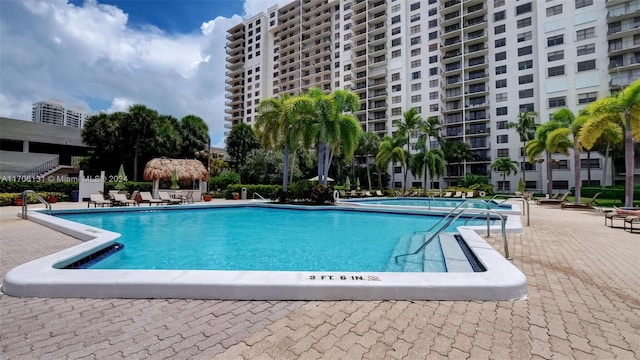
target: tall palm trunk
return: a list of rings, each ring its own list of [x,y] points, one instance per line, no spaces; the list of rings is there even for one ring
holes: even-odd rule
[[[547,188],[547,192],[549,197],[551,197],[553,188],[553,183],[552,185],[553,180],[552,175],[552,160],[551,155],[548,151],[546,154],[547,160],[547,181],[548,179]]]
[[[604,166],[601,187],[603,188],[606,186],[608,165],[609,156],[610,144],[611,143],[607,142],[605,150]]]
[[[625,119],[625,171],[626,169],[625,178],[625,207],[632,207],[633,205],[634,174],[634,168],[635,158],[633,143],[633,137],[631,125],[631,117],[630,110],[624,113]]]
[[[138,134],[137,136],[135,145],[134,150],[134,174],[133,181],[136,182],[138,181],[138,165],[139,151],[140,135]]]
[[[324,143],[320,142],[319,141],[317,146],[318,150],[318,155],[317,174],[319,183],[321,183],[323,174],[324,172],[324,154],[325,150],[324,147]]]
[[[287,144],[285,144],[284,149],[284,159],[283,180],[283,190],[286,194],[287,191],[289,166],[289,148]]]
[[[366,158],[366,164],[368,183],[368,187],[369,191],[372,191],[372,187],[370,171],[369,160],[369,156],[367,153]]]
[[[574,173],[575,193],[575,197],[574,204],[580,204],[581,190],[581,170],[580,153],[578,141],[574,136],[573,146],[575,169]]]
[[[591,186],[591,160],[591,152],[589,149],[587,152],[587,170],[588,186]]]

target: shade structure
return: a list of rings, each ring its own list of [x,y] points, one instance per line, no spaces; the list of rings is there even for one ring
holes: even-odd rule
[[[209,174],[206,168],[199,160],[191,159],[180,159],[158,158],[154,158],[147,163],[144,170],[144,179],[148,181],[155,180],[172,180],[172,177],[175,177],[174,170],[179,180],[193,180],[208,181]]]
[[[313,177],[307,180],[310,181],[319,181],[318,178],[319,180],[318,176],[314,176],[316,177]],[[327,181],[329,182],[333,182],[335,180],[329,177],[327,177]]]

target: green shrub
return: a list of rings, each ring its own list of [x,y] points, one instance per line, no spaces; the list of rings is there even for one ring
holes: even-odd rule
[[[22,197],[22,192],[18,193],[0,193],[0,206],[7,206],[14,205],[15,200]],[[55,196],[57,199],[57,201],[70,201],[70,196],[60,192],[37,192],[37,194],[45,200],[49,200],[49,196]],[[27,204],[33,204],[41,202],[32,194],[30,192],[27,196]]]
[[[241,182],[240,176],[237,172],[231,171],[225,171],[216,176],[210,177],[210,189],[224,189],[233,184],[240,184]]]
[[[271,198],[277,192],[283,188],[279,185],[255,185],[237,184],[233,184],[228,186],[224,193],[224,199],[233,199],[233,193],[236,192],[240,194],[243,187],[247,189],[247,199],[252,199],[254,193],[257,193],[264,198],[267,199]]]

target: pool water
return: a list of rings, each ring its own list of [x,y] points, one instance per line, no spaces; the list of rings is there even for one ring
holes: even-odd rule
[[[117,241],[125,245],[124,249],[91,266],[90,269],[252,270],[295,271],[446,271],[441,251],[435,243],[426,249],[434,249],[434,254],[422,255],[431,265],[420,268],[404,269],[392,266],[394,255],[414,251],[424,238],[424,232],[442,218],[437,216],[337,209],[314,209],[306,210],[247,206],[199,209],[57,214],[62,218],[123,234]],[[447,231],[454,231],[457,226],[465,225],[466,219],[458,219]],[[466,225],[481,225],[484,220],[470,220]]]
[[[454,208],[461,204],[465,199],[426,198],[406,198],[382,198],[378,199],[374,198],[370,199],[342,200],[341,201],[352,203],[381,205],[400,206],[410,206],[432,208]],[[489,201],[486,203],[481,201],[467,201],[462,207],[466,208],[487,209],[487,203],[491,209],[506,209],[510,210],[512,208],[510,204],[499,204],[493,201]]]

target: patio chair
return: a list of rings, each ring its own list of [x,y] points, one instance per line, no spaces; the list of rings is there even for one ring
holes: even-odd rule
[[[90,200],[88,201],[88,205],[87,207],[89,208],[91,204],[94,204],[94,207],[97,207],[99,205],[102,207],[106,206],[104,205],[112,206],[112,202],[109,200],[104,199],[103,195],[101,194],[90,194]]]
[[[158,195],[160,199],[161,200],[169,205],[182,203],[182,199],[178,198],[173,198],[167,193],[159,190]]]
[[[356,190],[351,190],[349,196],[353,198],[359,197]]]
[[[150,192],[141,192],[139,193],[142,200],[141,202],[144,203],[148,203],[150,207],[153,204],[159,205],[163,203],[164,203],[164,201],[159,199],[154,199],[151,194]]]
[[[460,191],[456,191],[454,195],[452,196],[455,198],[461,198],[462,196],[462,192]]]
[[[629,208],[621,209],[615,206],[614,205],[614,210],[609,210],[605,211],[605,226],[608,226],[612,228],[624,228],[624,221],[627,216],[631,216],[629,214],[624,212],[631,210],[632,211],[640,210],[636,208]],[[615,226],[614,223],[617,220],[621,220],[623,226]]]
[[[187,193],[183,199],[183,203],[187,203],[192,204],[194,203],[194,195],[193,197],[194,191],[192,190],[188,191],[187,192]]]
[[[441,196],[444,198],[450,198],[452,196],[452,192],[446,191],[448,192],[446,192]]]
[[[120,193],[115,193],[112,195],[113,199],[113,205],[118,206],[127,206],[132,205],[134,206],[139,204],[134,200],[132,199],[127,199],[125,195]]]
[[[582,209],[594,209],[594,208],[600,211],[602,210],[601,206],[596,200],[596,198],[602,193],[598,192],[590,199],[584,202],[578,203],[580,204],[570,203],[565,203],[561,204],[562,209],[563,208]]]
[[[474,196],[474,192],[472,191],[468,191],[466,194],[466,198],[473,198]]]
[[[560,198],[555,199],[551,198],[550,199],[542,198],[536,199],[536,203],[539,205],[550,205],[548,204],[555,205],[562,204],[566,202],[566,198],[568,197],[569,193],[569,192],[563,194]]]
[[[635,230],[640,230],[640,227],[634,227],[634,224],[640,224],[640,217],[636,216],[626,216],[624,220],[624,224],[623,227],[625,231],[628,230],[633,234]],[[629,224],[629,227],[627,227],[627,224]]]
[[[371,191],[367,190],[363,193],[364,195],[364,196],[368,197],[372,197],[373,195],[372,196]]]
[[[383,197],[384,195],[380,190],[376,190],[375,195],[379,197]]]

